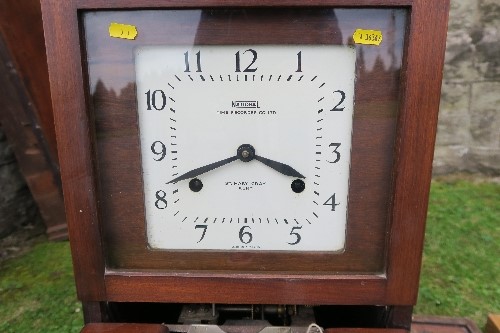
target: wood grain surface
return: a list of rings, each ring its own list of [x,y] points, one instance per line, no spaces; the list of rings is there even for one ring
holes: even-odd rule
[[[124,323],[91,323],[86,325],[80,333],[168,333],[169,331],[167,327],[159,324],[146,324]]]
[[[89,301],[108,300],[126,301],[263,303],[306,304],[363,304],[412,305],[416,301],[440,90],[449,1],[413,0],[393,1],[184,1],[57,1],[43,0],[42,4],[53,101],[55,109],[59,149],[79,298]],[[388,17],[380,28],[393,43],[383,44],[378,51],[383,59],[373,66],[363,66],[361,54],[367,59],[373,52],[371,48],[357,45],[358,59],[349,210],[346,251],[341,254],[316,254],[184,252],[149,251],[146,242],[133,70],[131,52],[118,46],[118,41],[93,44],[92,28],[100,25],[84,24],[89,19],[124,17],[131,23],[140,22],[142,31],[136,43],[158,44],[183,41],[188,35],[181,29],[192,22],[182,22],[180,32],[173,34],[148,34],[148,30],[173,23],[184,17],[180,12],[166,20],[148,20],[133,12],[90,12],[100,8],[148,8],[157,5],[166,8],[213,8],[204,11],[206,18],[195,40],[201,43],[349,43],[349,34],[360,25],[374,27],[380,6],[386,8]],[[333,18],[329,6],[349,6],[351,19]],[[225,29],[227,10],[237,17],[230,29]],[[391,26],[391,15],[406,18],[406,24]],[[94,70],[99,60],[109,67],[107,73]],[[255,8],[287,6],[291,9]],[[245,14],[233,7],[247,7]]]

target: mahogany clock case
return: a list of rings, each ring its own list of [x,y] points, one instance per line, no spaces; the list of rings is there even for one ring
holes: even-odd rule
[[[63,2],[44,0],[42,6],[62,177],[78,294],[83,301],[109,301],[322,304],[414,304],[417,291],[439,97],[448,7],[447,1],[410,0],[374,1],[288,1],[284,2],[256,1],[120,1],[76,0]],[[356,49],[356,81],[348,214],[345,250],[341,253],[225,251],[165,251],[148,249],[146,237],[134,65],[134,49],[141,45],[182,45],[309,44],[354,45]],[[382,30],[383,41],[379,46],[355,44],[351,36],[357,28]],[[135,25],[139,33],[135,40],[112,39],[107,31],[111,21]]]

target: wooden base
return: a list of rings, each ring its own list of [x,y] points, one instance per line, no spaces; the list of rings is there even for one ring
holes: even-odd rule
[[[93,323],[85,325],[81,333],[168,333],[169,331],[167,327],[160,324],[143,324],[121,323]]]
[[[476,325],[476,324],[469,320],[464,318],[444,317],[422,316],[414,316],[412,324],[411,333],[481,333],[480,329]]]
[[[169,331],[167,327],[159,324],[142,324],[122,323],[124,324],[116,323],[92,323],[86,325],[80,333],[168,333]],[[324,333],[406,333],[407,331],[403,329],[374,329],[352,328],[345,329],[343,328],[337,328],[333,329],[327,329]]]
[[[325,333],[408,333],[408,331],[404,329],[396,328],[330,328],[325,331]]]
[[[462,318],[443,317],[417,316],[413,318],[411,333],[482,333],[472,321]],[[90,323],[84,327],[81,333],[169,333],[168,327],[158,324],[106,323]],[[333,328],[325,330],[325,333],[407,333],[408,331],[404,329],[382,328],[377,329],[369,328]],[[490,315],[488,321],[486,333],[498,333],[498,326],[494,325],[495,318],[497,323],[500,316],[496,316]],[[493,330],[489,330],[489,327],[493,327]]]

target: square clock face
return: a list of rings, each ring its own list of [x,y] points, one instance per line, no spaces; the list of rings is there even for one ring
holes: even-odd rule
[[[150,248],[173,250],[190,249],[197,250],[340,251],[345,248],[354,93],[356,52],[352,45],[169,45],[137,47],[134,53],[147,237]]]

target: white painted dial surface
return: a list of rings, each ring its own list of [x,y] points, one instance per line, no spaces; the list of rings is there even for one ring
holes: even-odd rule
[[[138,48],[135,54],[137,91],[144,191],[145,216],[149,246],[154,249],[187,250],[341,251],[345,247],[355,72],[355,49],[349,46],[285,45],[195,46],[159,46]],[[245,163],[238,159],[207,172],[182,179],[187,172],[236,156],[238,147],[244,144],[253,146],[257,155],[291,167],[298,175],[283,174],[255,159]],[[200,181],[203,187],[197,192],[190,189],[190,182],[194,177]],[[291,189],[294,181],[298,188],[303,184],[305,188],[297,193]]]

